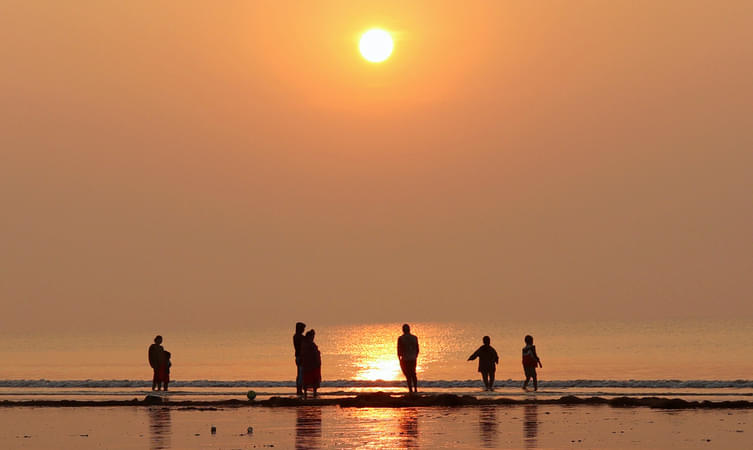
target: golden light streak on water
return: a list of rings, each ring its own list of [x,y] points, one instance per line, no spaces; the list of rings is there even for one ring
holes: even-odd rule
[[[372,324],[359,327],[344,327],[342,332],[347,334],[347,338],[337,343],[338,347],[336,351],[340,354],[349,355],[353,368],[352,380],[402,380],[403,378],[397,355],[397,339],[402,333],[400,322],[391,324]],[[426,364],[432,361],[436,361],[445,347],[446,338],[442,335],[447,332],[447,327],[424,323],[412,328],[411,332],[419,337],[420,352],[417,367],[417,372],[420,378]]]

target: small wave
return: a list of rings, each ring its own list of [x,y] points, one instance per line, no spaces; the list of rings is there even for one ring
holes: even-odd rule
[[[753,380],[557,380],[547,381],[541,380],[538,385],[542,388],[654,388],[677,389],[716,389],[733,388],[740,389],[753,388]],[[19,380],[0,380],[0,388],[151,388],[151,380],[53,380],[41,379],[33,380],[21,379]],[[192,388],[284,388],[295,387],[295,381],[243,380],[176,380],[171,382],[171,387]],[[404,382],[399,380],[331,380],[322,382],[322,387],[333,388],[389,388],[404,387]],[[480,380],[421,380],[418,385],[428,388],[477,388]],[[496,387],[520,387],[521,380],[496,380]]]

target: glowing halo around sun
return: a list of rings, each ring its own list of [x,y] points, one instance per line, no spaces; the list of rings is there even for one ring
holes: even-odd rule
[[[371,29],[362,34],[359,44],[359,49],[362,56],[370,62],[377,63],[385,61],[391,54],[393,50],[393,41],[391,36],[387,31],[380,29]]]

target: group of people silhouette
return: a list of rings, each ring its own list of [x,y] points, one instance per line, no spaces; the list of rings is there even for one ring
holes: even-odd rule
[[[315,330],[311,329],[304,333],[306,326],[303,322],[296,322],[293,340],[296,368],[296,395],[307,399],[310,389],[314,397],[318,397],[318,390],[321,384],[321,354],[315,340]],[[403,334],[397,338],[397,356],[410,393],[418,392],[416,367],[419,353],[419,344],[417,336],[411,334],[409,324],[403,324],[402,328]],[[163,337],[158,335],[148,349],[148,361],[153,370],[153,379],[152,390],[167,390],[170,379],[171,354],[162,347]],[[482,345],[469,357],[468,361],[478,359],[478,370],[481,374],[485,390],[494,391],[495,372],[499,359],[497,352],[490,344],[490,336],[484,336]],[[543,367],[533,344],[533,337],[527,334],[524,339],[526,345],[522,350],[522,363],[526,379],[522,387],[526,391],[529,383],[532,379],[534,391],[538,388],[536,368]]]
[[[306,398],[308,394],[308,390],[311,389],[314,397],[318,396],[317,391],[321,383],[321,354],[314,340],[315,336],[315,330],[311,329],[304,334],[306,325],[301,322],[297,322],[293,341],[295,353],[295,360],[297,369],[296,384],[297,395]]]
[[[157,335],[154,339],[154,343],[149,346],[148,353],[149,366],[153,369],[153,378],[152,391],[162,389],[167,392],[170,379],[171,353],[165,350],[162,346],[163,339],[161,335]]]
[[[306,324],[297,321],[293,341],[297,371],[296,382],[297,395],[307,398],[308,389],[312,389],[315,398],[321,382],[321,353],[314,342],[315,330],[310,330],[304,334]],[[397,356],[410,393],[418,393],[416,368],[419,352],[419,344],[417,336],[411,334],[409,324],[403,324],[402,328],[403,334],[397,338]],[[490,336],[483,336],[483,344],[469,357],[468,361],[478,359],[478,370],[481,374],[484,385],[486,391],[494,391],[495,370],[499,360],[497,352],[490,344]],[[526,380],[521,388],[528,391],[528,384],[532,379],[534,391],[538,388],[536,368],[543,366],[536,352],[532,336],[526,334],[524,341],[526,345],[522,350],[522,363]]]
[[[494,391],[495,370],[499,360],[497,352],[490,344],[490,336],[484,336],[482,340],[484,344],[476,350],[468,359],[468,362],[479,358],[478,370],[481,374],[486,391]],[[533,337],[529,335],[525,335],[524,341],[526,345],[522,350],[522,364],[524,369],[524,373],[526,378],[522,388],[527,391],[529,382],[533,380],[534,391],[538,389],[536,367],[543,367],[533,344]]]

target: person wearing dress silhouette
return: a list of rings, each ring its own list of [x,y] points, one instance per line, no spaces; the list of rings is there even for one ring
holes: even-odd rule
[[[484,336],[482,340],[484,344],[476,350],[468,359],[468,362],[479,358],[478,367],[478,372],[481,373],[485,388],[486,391],[494,391],[494,385],[496,365],[499,361],[498,355],[495,349],[490,346],[490,336]]]
[[[302,383],[303,395],[306,399],[308,394],[308,389],[312,389],[314,398],[318,397],[317,391],[321,383],[321,354],[317,346],[314,341],[315,331],[312,329],[307,332],[301,346],[301,356],[303,372]]]
[[[397,345],[397,352],[403,374],[405,375],[407,383],[409,389],[409,393],[417,392],[417,375],[416,371],[419,348],[418,338],[410,333],[410,327],[407,323],[402,326],[403,334],[398,338]]]

